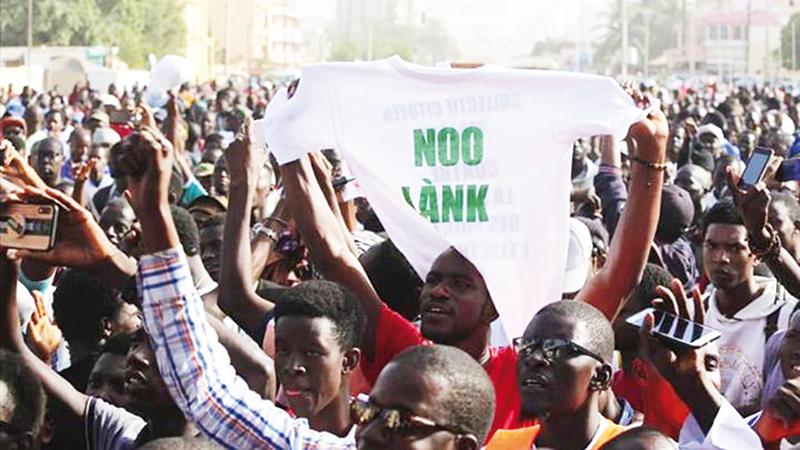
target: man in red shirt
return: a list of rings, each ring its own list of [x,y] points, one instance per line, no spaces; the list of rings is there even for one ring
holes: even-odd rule
[[[426,277],[420,296],[421,330],[389,308],[382,302],[348,244],[343,225],[333,212],[320,186],[328,186],[330,174],[322,170],[321,155],[314,154],[280,167],[291,213],[318,269],[329,279],[348,287],[361,302],[367,317],[367,326],[361,345],[364,355],[361,366],[369,382],[373,382],[378,373],[397,353],[410,346],[432,342],[457,346],[483,365],[495,385],[497,400],[495,415],[490,434],[499,428],[512,429],[526,425],[522,417],[520,396],[517,388],[516,355],[512,347],[490,348],[490,324],[498,317],[482,276],[468,260],[451,248],[437,258]],[[595,306],[610,320],[617,314],[620,303],[638,283],[645,264],[658,221],[667,135],[666,118],[657,110],[653,115],[631,126],[629,136],[635,143],[636,155],[630,173],[628,202],[616,230],[606,265],[588,281],[576,297]]]

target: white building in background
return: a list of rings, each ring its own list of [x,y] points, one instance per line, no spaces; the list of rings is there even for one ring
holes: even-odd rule
[[[800,3],[787,0],[693,0],[688,9],[687,32],[685,42],[681,39],[677,48],[667,52],[666,59],[668,69],[716,75],[723,78],[752,77],[760,78],[780,76],[786,72],[781,67],[781,31],[793,14],[800,13]]]
[[[303,57],[304,43],[301,28],[301,21],[294,0],[269,0],[266,10],[267,15],[265,56],[269,69],[294,69],[304,62]]]
[[[210,12],[210,35],[214,43],[215,63],[215,71],[217,75],[229,74],[234,75],[243,75],[295,67],[302,62],[303,42],[299,16],[296,11],[295,0],[212,0]]]

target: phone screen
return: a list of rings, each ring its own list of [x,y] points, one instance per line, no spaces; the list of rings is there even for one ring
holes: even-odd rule
[[[744,172],[741,177],[740,184],[747,185],[753,185],[759,182],[763,172],[770,159],[770,154],[757,151],[753,152]]]
[[[652,308],[648,308],[628,318],[626,322],[637,327],[641,326],[647,314],[652,313],[654,317],[653,332],[657,334],[668,338],[673,341],[694,347],[699,347],[720,337],[720,333],[714,329],[660,310],[656,310]]]

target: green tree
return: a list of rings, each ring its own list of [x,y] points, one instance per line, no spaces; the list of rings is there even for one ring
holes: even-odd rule
[[[643,58],[647,55],[650,60],[656,59],[666,50],[676,46],[681,17],[680,13],[680,0],[627,0],[628,18],[628,45],[637,49],[640,56],[640,63],[644,63]],[[602,29],[603,35],[599,41],[595,43],[594,63],[597,68],[604,72],[619,73],[621,66],[622,17],[622,0],[615,0],[610,9],[604,15]]]
[[[781,52],[783,56],[782,64],[785,69],[796,69],[793,67],[792,50],[792,28],[794,28],[796,41],[795,44],[795,51],[794,60],[797,67],[800,67],[800,12],[792,16],[789,22],[781,31]]]
[[[35,0],[33,4],[33,45],[66,46],[117,46],[120,50],[120,57],[132,67],[145,68],[148,53],[159,55],[180,52],[185,44],[186,29],[180,14],[181,0]],[[16,46],[27,45],[27,0],[0,0],[0,46]]]

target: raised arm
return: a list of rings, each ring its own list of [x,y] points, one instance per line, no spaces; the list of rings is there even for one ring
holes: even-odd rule
[[[0,346],[22,355],[26,363],[42,383],[48,394],[65,404],[69,412],[75,417],[83,417],[86,402],[89,398],[77,390],[50,367],[39,359],[25,344],[19,326],[16,293],[18,273],[17,263],[6,258],[4,249],[0,249]]]
[[[18,257],[52,266],[63,266],[83,269],[102,278],[114,287],[123,290],[136,272],[136,260],[125,254],[111,243],[94,219],[91,213],[70,197],[54,188],[37,189],[28,187],[22,196],[29,200],[53,202],[59,205],[59,213],[56,231],[56,245],[49,251],[15,250]]]
[[[768,266],[770,270],[789,293],[796,297],[800,297],[800,266],[791,253],[782,246],[776,230],[768,222],[768,214],[771,197],[765,183],[761,182],[745,190],[738,187],[739,175],[729,166],[727,173],[729,190],[742,217],[747,231],[751,251],[758,255]]]
[[[220,276],[220,293],[218,300],[221,309],[235,320],[257,343],[263,339],[265,322],[263,318],[273,310],[273,304],[257,295],[254,290],[252,272],[252,256],[250,238],[250,221],[254,195],[260,170],[266,159],[266,152],[253,149],[251,128],[252,122],[248,117],[244,124],[241,138],[230,145],[225,155],[230,171],[238,176],[231,177],[229,193],[229,207],[224,230],[221,271]]]
[[[639,282],[649,254],[650,246],[654,238],[659,218],[668,130],[666,118],[660,110],[655,110],[645,119],[631,126],[629,133],[630,142],[634,143],[632,152],[628,200],[611,242],[608,259],[602,270],[591,279],[579,294],[579,298],[600,309],[609,320],[613,321],[625,299]]]
[[[609,231],[613,235],[628,197],[627,190],[622,178],[620,149],[615,148],[612,136],[600,136],[600,151],[601,155],[599,171],[594,180],[595,189],[601,200],[603,218]]]
[[[302,238],[310,250],[312,259],[317,267],[329,280],[334,281],[350,289],[360,301],[367,317],[367,325],[361,347],[368,359],[374,356],[376,327],[381,307],[381,300],[369,280],[363,268],[347,244],[339,223],[328,205],[325,197],[317,182],[308,155],[298,160],[287,164],[281,167],[281,173],[290,210],[300,232]]]
[[[173,152],[170,143],[155,130],[146,128],[131,136],[134,144],[127,149],[121,165],[128,179],[132,204],[142,224],[143,233],[142,242],[145,254],[139,261],[138,282],[142,300],[145,326],[154,348],[160,372],[171,395],[181,411],[209,437],[227,448],[316,449],[351,449],[354,442],[309,429],[306,421],[292,419],[288,414],[250,390],[232,368],[228,354],[218,341],[216,334],[207,321],[201,300],[194,286],[169,209],[167,198]]]

